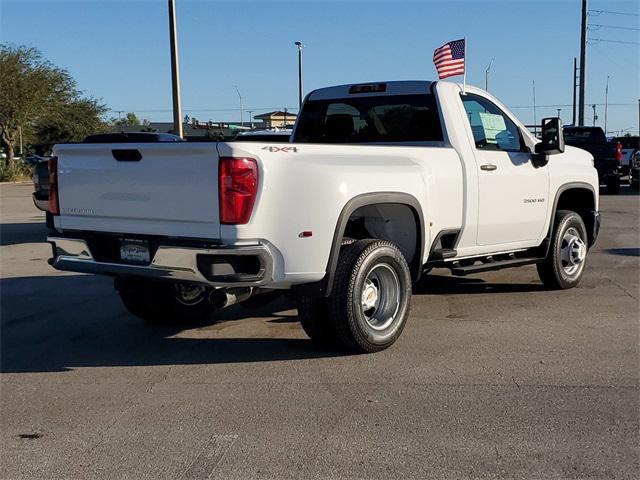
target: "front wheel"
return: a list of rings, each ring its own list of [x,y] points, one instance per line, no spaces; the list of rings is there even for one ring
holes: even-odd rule
[[[409,268],[403,255],[396,245],[387,241],[368,239],[342,246],[339,257],[331,296],[327,299],[329,316],[333,329],[339,341],[348,348],[360,352],[374,352],[388,348],[396,341],[404,328],[409,315],[411,292],[411,278]]]
[[[551,289],[566,289],[575,287],[579,282],[583,273],[588,249],[586,228],[582,219],[576,212],[561,210],[556,213],[551,243],[547,256],[543,262],[537,265],[539,276],[544,285]]]
[[[204,285],[150,280],[146,278],[132,277],[116,279],[116,287],[124,304],[132,314],[151,324],[162,324],[183,325],[203,323],[212,319],[215,310],[210,300],[211,288]]]

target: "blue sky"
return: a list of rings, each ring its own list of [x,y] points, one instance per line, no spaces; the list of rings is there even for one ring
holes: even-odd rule
[[[485,67],[494,58],[488,88],[509,106],[520,107],[513,110],[526,124],[532,122],[532,80],[536,82],[537,105],[571,104],[572,60],[579,55],[580,1],[424,1],[420,2],[382,1],[360,1],[234,2],[177,0],[183,105],[185,112],[202,120],[238,120],[238,99],[233,85],[238,85],[247,110],[297,108],[297,60],[294,40],[305,43],[305,90],[341,83],[404,79],[435,79],[435,71],[431,59],[433,50],[445,42],[468,35],[468,82],[483,87]],[[111,110],[135,111],[140,116],[158,122],[171,119],[170,73],[166,1],[60,1],[0,0],[0,41],[35,46],[52,62],[69,70],[84,91],[103,100]],[[593,27],[590,37],[635,44],[596,42],[588,47],[587,103],[604,103],[605,78],[610,74],[609,130],[638,129],[639,65],[640,2],[591,0],[589,9],[631,13],[636,16],[605,13],[590,15],[590,23],[618,28]],[[555,107],[538,108],[538,117],[557,113]],[[571,122],[571,106],[565,106],[561,114],[566,123]],[[604,106],[597,106],[600,126],[604,119]],[[587,122],[592,122],[592,108],[587,109]]]

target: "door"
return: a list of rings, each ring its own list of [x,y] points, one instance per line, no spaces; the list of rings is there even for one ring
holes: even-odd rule
[[[544,166],[535,166],[532,161],[532,156],[524,142],[519,128],[506,114],[491,101],[481,96],[473,94],[466,94],[461,96],[474,139],[476,165],[478,169],[478,216],[477,245],[485,246],[539,240],[546,218],[548,195],[548,168]]]

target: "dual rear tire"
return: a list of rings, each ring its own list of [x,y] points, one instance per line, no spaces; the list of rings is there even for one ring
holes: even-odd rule
[[[131,277],[118,278],[115,285],[126,308],[134,315],[150,324],[179,325],[186,325],[201,324],[212,320],[215,309],[210,299],[212,288],[202,285],[151,280],[147,278]]]
[[[339,256],[330,296],[326,298],[314,298],[302,296],[298,298],[298,313],[303,329],[314,342],[323,346],[336,346],[359,352],[376,352],[387,348],[395,342],[404,328],[409,315],[411,292],[411,277],[409,267],[403,255],[396,245],[388,241],[365,239],[342,245]]]

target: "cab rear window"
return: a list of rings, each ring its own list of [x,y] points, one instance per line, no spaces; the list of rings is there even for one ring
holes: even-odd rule
[[[433,95],[429,94],[413,95],[374,96],[321,100],[312,100],[305,102],[296,128],[295,143],[345,143],[349,144],[368,143],[398,143],[442,141],[443,137],[440,120]]]

